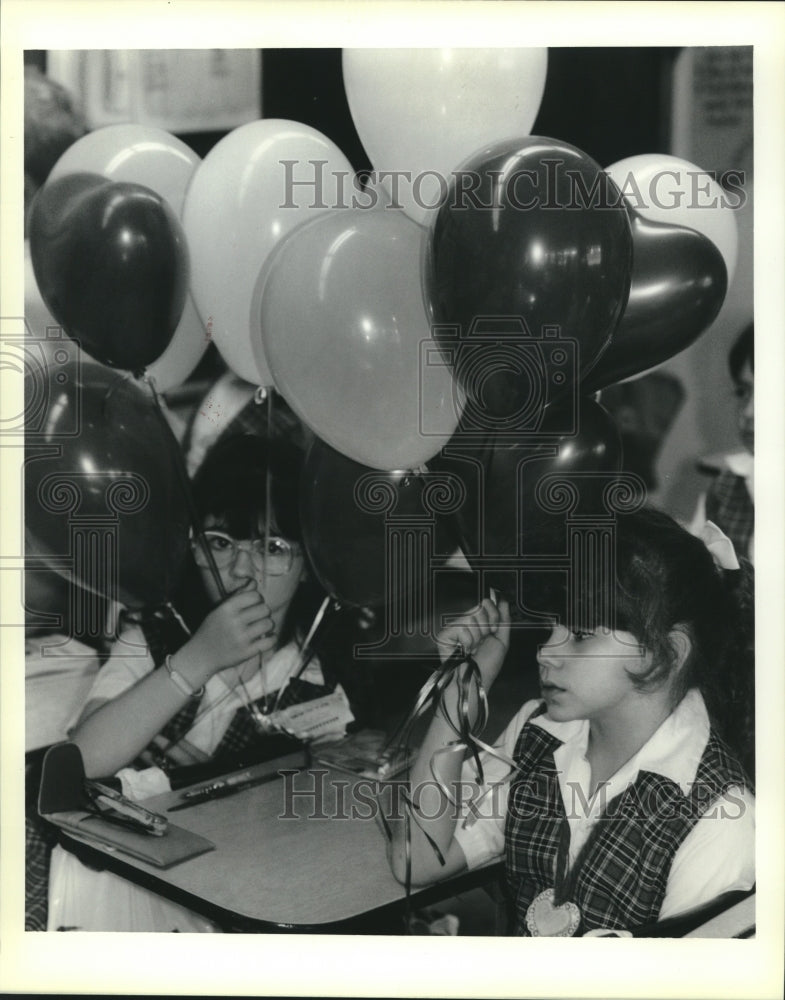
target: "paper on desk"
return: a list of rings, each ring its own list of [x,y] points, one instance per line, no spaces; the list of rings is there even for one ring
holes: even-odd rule
[[[326,741],[343,737],[347,724],[355,720],[343,688],[339,684],[331,694],[289,707],[272,713],[271,721],[282,729],[291,732],[298,738],[310,741]]]

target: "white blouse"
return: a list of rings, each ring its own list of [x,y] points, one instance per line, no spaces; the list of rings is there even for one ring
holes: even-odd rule
[[[572,863],[606,804],[634,782],[642,768],[677,782],[686,796],[689,792],[709,737],[710,724],[703,697],[693,688],[647,742],[593,797],[589,793],[591,774],[586,755],[589,731],[589,721],[557,722],[542,714],[530,721],[563,741],[553,754],[571,834],[569,859]],[[678,848],[673,861],[660,914],[660,920],[686,912],[729,890],[748,890],[755,884],[755,798],[749,791],[733,786],[708,809]],[[455,836],[471,869],[504,854],[504,827],[510,783],[509,767],[486,753],[482,755],[485,782],[471,799],[477,804],[475,814],[466,806],[457,824]],[[512,758],[519,732],[541,702],[529,701],[515,715],[495,745],[506,758]],[[466,760],[461,780],[476,787],[476,769],[472,759]]]

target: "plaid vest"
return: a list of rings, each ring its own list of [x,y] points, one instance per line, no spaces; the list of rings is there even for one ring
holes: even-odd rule
[[[572,898],[582,911],[579,935],[596,928],[633,928],[657,921],[675,852],[714,799],[731,785],[747,786],[743,770],[712,731],[702,757],[691,794],[685,797],[677,783],[660,775],[642,770],[633,784],[605,807],[585,851],[580,851],[580,865]],[[537,725],[524,725],[516,744],[514,758],[521,770],[511,786],[505,827],[506,871],[516,911],[517,934],[527,935],[525,914],[534,897],[553,884],[555,864],[565,810],[553,755],[561,741]],[[570,807],[582,808],[578,798]]]
[[[725,469],[717,477],[712,484],[706,496],[706,517],[715,523],[730,538],[739,557],[748,555],[750,542],[754,529],[754,505],[743,477],[738,476]]]

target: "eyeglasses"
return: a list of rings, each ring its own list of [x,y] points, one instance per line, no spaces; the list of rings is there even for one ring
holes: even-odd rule
[[[289,573],[293,565],[296,548],[287,540],[277,536],[243,541],[238,541],[223,532],[207,530],[202,533],[203,543],[197,538],[192,539],[194,558],[198,566],[209,569],[210,563],[204,545],[208,547],[217,568],[221,570],[229,568],[234,562],[241,550],[248,552],[253,562],[260,568],[264,568],[269,575],[281,576]]]

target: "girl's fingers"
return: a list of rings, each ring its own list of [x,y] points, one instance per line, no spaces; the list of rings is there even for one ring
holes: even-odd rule
[[[223,606],[229,608],[234,611],[240,611],[255,605],[262,605],[265,601],[255,586],[247,589],[242,588],[231,595],[225,600]]]
[[[263,622],[272,623],[272,619],[269,608],[266,605],[262,604],[257,607],[245,609],[243,613],[238,615],[236,620],[238,628],[255,630],[256,626]]]
[[[467,612],[459,619],[443,630],[436,638],[437,645],[444,651],[451,651],[461,645],[466,653],[473,653],[477,646],[489,635],[494,635],[499,631],[499,627],[509,623],[509,604],[501,599],[498,604],[490,598],[485,598],[481,603]]]
[[[275,632],[275,623],[269,613],[255,617],[254,620],[243,623],[242,628],[242,633],[248,640],[253,641],[270,636]]]
[[[483,608],[487,617],[487,620],[490,626],[495,627],[501,620],[500,608],[490,599],[486,598],[483,602]]]
[[[446,630],[437,638],[437,642],[442,649],[452,651],[452,649],[461,647],[465,653],[472,653],[489,633],[488,626],[484,626],[464,624],[460,626],[454,626]]]
[[[256,650],[260,653],[268,652],[276,646],[278,641],[277,636],[274,631],[265,634],[260,637],[255,644]]]

